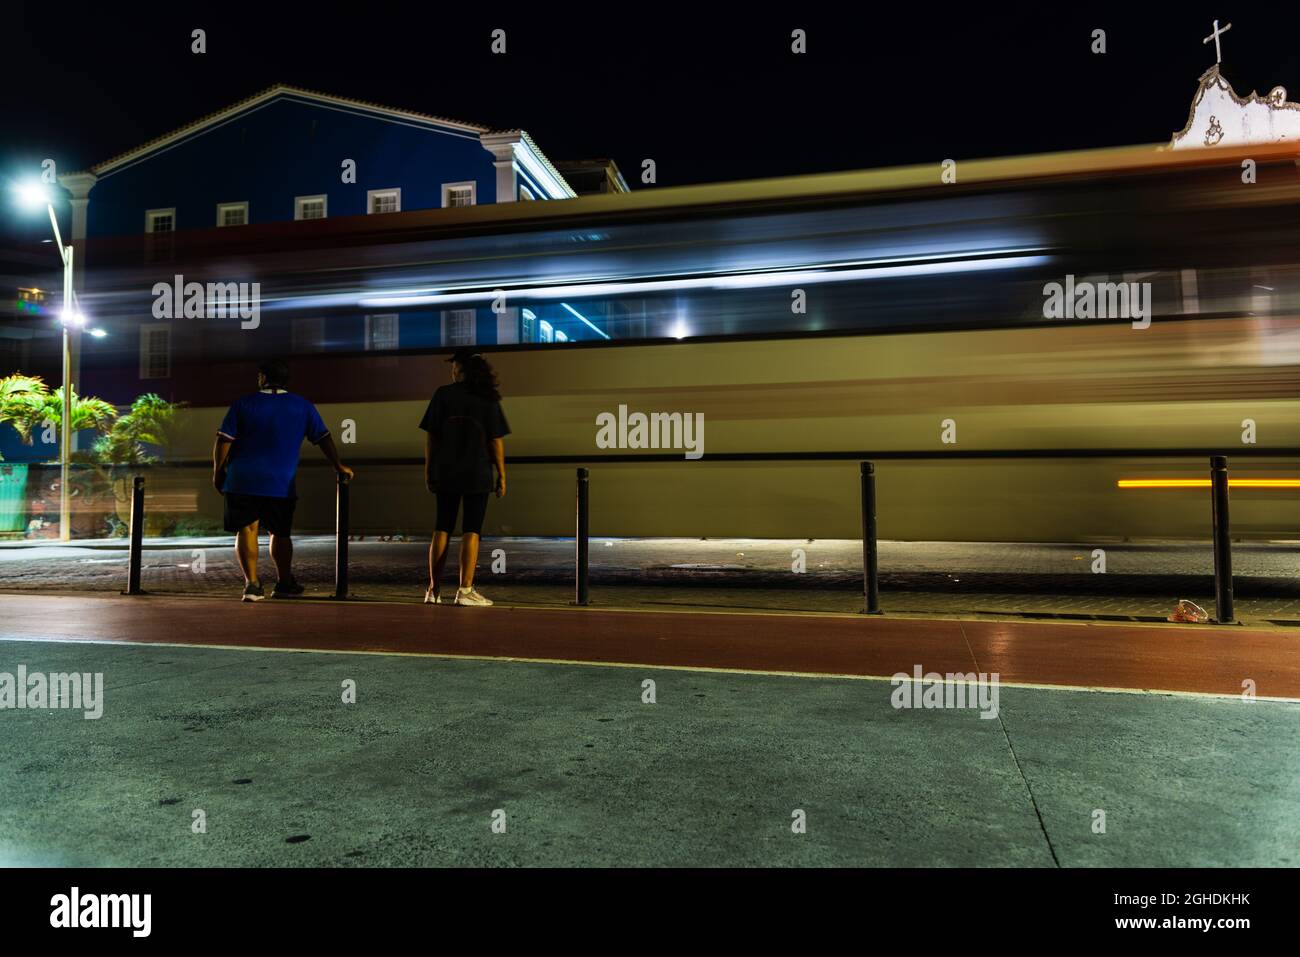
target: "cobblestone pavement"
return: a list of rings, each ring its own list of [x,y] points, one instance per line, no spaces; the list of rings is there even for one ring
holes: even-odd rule
[[[1192,600],[1213,613],[1213,570],[1209,544],[1162,542],[1104,544],[1106,573],[1096,574],[1093,545],[882,542],[880,548],[882,606],[890,614],[1072,616],[1164,619],[1180,597]],[[593,539],[590,563],[593,600],[610,606],[677,606],[849,612],[861,609],[861,545],[860,541],[629,539]],[[0,543],[0,590],[116,591],[125,586],[125,545],[119,540],[60,545]],[[571,599],[574,545],[571,539],[485,539],[480,555],[478,585],[493,598],[508,603],[563,604]],[[1238,543],[1233,547],[1238,619],[1250,622],[1300,622],[1300,543]],[[143,588],[158,593],[235,594],[241,582],[228,538],[149,540],[144,553]],[[376,600],[418,600],[422,594],[428,539],[398,542],[367,540],[350,543],[351,594]],[[313,596],[333,593],[333,537],[313,536],[296,539],[295,569]],[[275,577],[263,543],[262,559],[265,578]],[[802,558],[804,572],[793,570]]]

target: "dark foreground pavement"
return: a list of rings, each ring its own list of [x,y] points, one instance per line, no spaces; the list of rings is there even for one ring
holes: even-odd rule
[[[1224,698],[1004,688],[996,721],[969,710],[894,710],[884,681],[399,656],[0,641],[0,670],[103,671],[106,684],[104,717],[86,721],[79,712],[0,711],[0,865],[360,865],[742,865],[1283,866],[1300,864],[1300,704]],[[655,681],[657,704],[643,703],[644,681]],[[343,683],[356,682],[356,704],[342,702]],[[791,832],[796,811],[806,814],[807,834]],[[198,811],[207,833],[193,833]]]
[[[80,710],[0,710],[0,865],[592,865],[1295,866],[1300,860],[1300,661],[1291,629],[899,620],[861,617],[628,612],[551,607],[472,609],[391,603],[269,602],[253,605],[199,598],[7,597],[0,635],[0,673],[102,673],[102,716],[88,721]],[[896,708],[887,675],[915,661],[926,671],[996,671],[1003,677],[995,707]],[[1240,696],[1243,674],[1258,686],[1258,699]],[[742,669],[831,672],[824,674],[756,674]]]

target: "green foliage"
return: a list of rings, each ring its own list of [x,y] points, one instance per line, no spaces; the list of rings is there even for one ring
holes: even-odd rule
[[[73,391],[71,430],[92,429],[100,433],[89,452],[76,452],[73,461],[106,465],[111,467],[147,465],[170,458],[176,439],[176,413],[184,403],[171,403],[156,394],[148,393],[136,398],[128,411],[120,416],[112,404],[95,397],[80,397]],[[34,433],[50,424],[61,435],[63,412],[63,393],[61,389],[51,389],[40,377],[17,374],[0,378],[0,423],[9,422],[25,444],[32,444]],[[161,455],[151,451],[150,446],[160,449]]]
[[[8,423],[13,426],[25,443],[30,444],[32,431],[43,421],[40,415],[49,394],[49,388],[40,377],[17,374],[0,378],[0,423]]]
[[[111,466],[130,466],[150,464],[169,457],[175,444],[176,413],[184,404],[170,402],[153,393],[138,396],[127,412],[116,419],[109,430],[95,442],[94,451],[98,461]],[[162,456],[154,454],[147,446],[155,446],[161,449]]]
[[[0,379],[0,423],[10,423],[25,444],[32,444],[34,432],[49,424],[61,435],[63,416],[63,390],[52,390],[40,377],[17,374]],[[112,403],[93,397],[80,397],[73,391],[72,397],[71,427],[73,431],[88,429],[104,432],[118,415]]]
[[[129,500],[131,480],[140,467],[171,459],[177,436],[176,414],[184,403],[172,403],[153,393],[138,396],[121,416],[112,404],[95,397],[80,397],[73,393],[71,428],[75,431],[91,429],[99,433],[90,449],[75,450],[69,458],[74,465],[68,477],[71,494],[83,502],[99,500],[101,496],[110,495],[121,505]],[[33,435],[48,426],[61,436],[63,409],[63,390],[52,390],[40,377],[17,374],[0,378],[0,423],[10,423],[25,444],[33,445]],[[125,524],[111,513],[105,522],[109,535],[123,534]]]

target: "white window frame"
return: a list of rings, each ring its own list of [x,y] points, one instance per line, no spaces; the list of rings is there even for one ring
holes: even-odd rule
[[[391,351],[399,348],[400,338],[400,313],[388,313],[384,314],[364,315],[364,348],[368,351]],[[372,337],[374,329],[373,320],[382,320],[392,320],[392,334],[393,344],[389,346],[377,347],[373,344]]]
[[[396,209],[392,212],[400,212],[402,208],[401,201],[401,187],[392,188],[376,189],[367,191],[367,214],[374,214],[374,199],[379,196],[384,196],[393,195],[396,199]]]
[[[470,189],[470,202],[463,205],[477,205],[477,186],[476,181],[463,181],[465,182],[444,183],[442,186],[442,208],[452,208],[449,200],[451,191],[455,189]],[[462,206],[453,208],[464,208]]]
[[[473,308],[466,309],[446,310],[442,311],[442,329],[441,344],[445,346],[469,346],[476,345],[477,329],[477,310]],[[452,326],[453,322],[468,322],[468,336],[466,340],[460,341],[452,341]]]
[[[175,232],[177,224],[176,215],[176,209],[174,208],[162,208],[146,210],[145,215],[145,232],[151,234],[155,232],[154,225],[154,220],[156,216],[166,215],[171,217],[172,223],[172,229],[164,232]]]
[[[222,203],[217,204],[216,219],[216,227],[222,227],[225,225],[223,221],[225,212],[229,210],[242,210],[243,214],[243,224],[230,224],[233,225],[248,225],[250,221],[249,216],[249,203],[246,201]]]
[[[554,330],[552,324],[545,320],[539,320],[539,341],[549,343],[554,341]]]
[[[321,219],[328,218],[328,198],[327,194],[320,194],[316,195],[300,196],[295,197],[294,204],[294,217],[295,221],[304,221],[302,213],[304,204],[311,202],[320,202],[322,206],[322,214]]]
[[[527,187],[522,185],[519,187],[520,199],[522,201],[534,201],[535,197],[532,191]]]
[[[139,376],[140,380],[151,379],[171,379],[172,371],[171,359],[172,331],[171,323],[162,323],[144,323],[139,326],[140,331],[139,348]],[[160,330],[166,332],[166,370],[164,374],[158,375],[149,374],[150,370],[146,361],[146,344],[149,340],[150,334]]]

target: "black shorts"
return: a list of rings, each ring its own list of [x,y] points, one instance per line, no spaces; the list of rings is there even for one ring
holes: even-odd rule
[[[224,493],[224,527],[227,532],[237,532],[255,522],[259,523],[260,529],[275,535],[289,535],[297,498],[284,498],[233,493]]]
[[[487,508],[489,493],[472,493],[440,492],[437,495],[437,516],[435,530],[451,534],[455,528],[457,513],[462,500],[464,504],[463,513],[462,534],[481,534]]]

